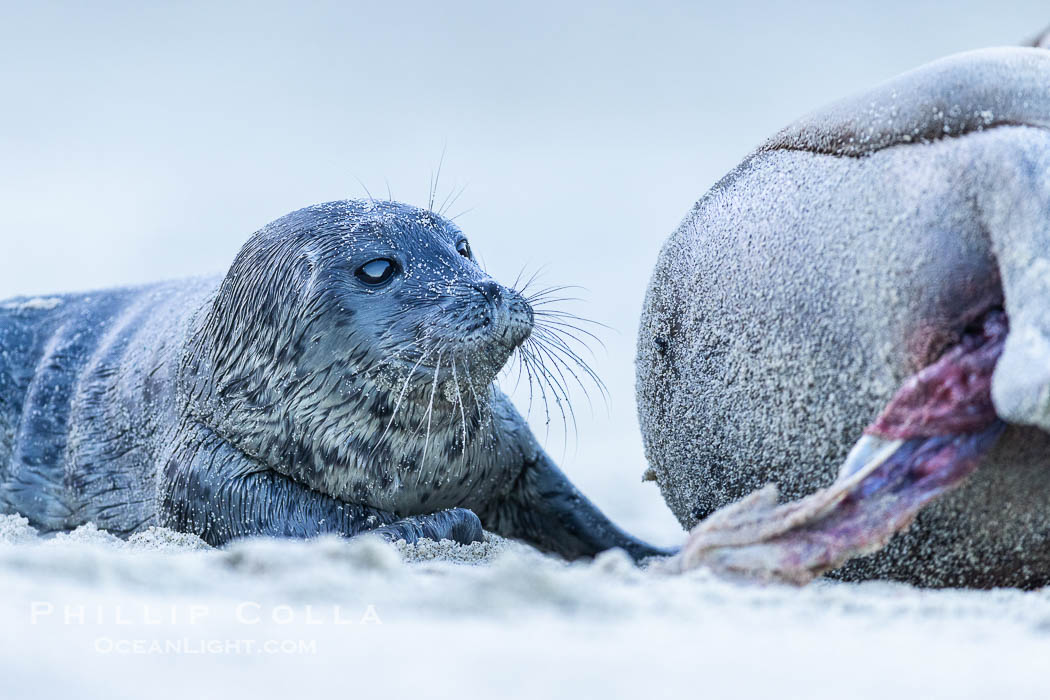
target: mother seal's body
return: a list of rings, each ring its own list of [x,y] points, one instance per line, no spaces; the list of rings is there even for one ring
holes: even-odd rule
[[[968,483],[922,510],[913,526],[877,555],[852,561],[838,573],[845,578],[891,577],[928,585],[1041,586],[1050,580],[1050,374],[1050,51],[1018,48],[973,52],[938,61],[809,117],[775,135],[702,198],[662,249],[647,295],[638,348],[638,406],[651,471],[672,510],[686,527],[767,483],[778,482],[786,496],[795,499],[831,482],[852,444],[906,378],[933,363],[997,309],[1006,309],[1010,329],[990,386],[995,412],[1009,425]]]
[[[395,203],[342,201],[310,207],[285,216],[251,236],[224,278],[0,303],[0,513],[19,513],[43,531],[67,530],[88,522],[125,535],[155,524],[193,533],[214,544],[250,535],[297,536],[374,531],[390,539],[447,538],[469,543],[482,537],[482,527],[572,558],[619,546],[638,558],[660,552],[617,529],[573,487],[539,446],[520,415],[492,383],[496,374],[534,329],[535,314],[522,294],[498,284],[479,268],[460,230],[433,213]]]

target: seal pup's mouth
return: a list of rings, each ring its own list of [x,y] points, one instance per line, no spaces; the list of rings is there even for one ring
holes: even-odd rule
[[[777,506],[777,488],[771,485],[719,510],[695,527],[679,554],[660,565],[665,569],[678,572],[704,566],[719,573],[763,580],[777,580],[801,585],[855,557],[882,549],[894,534],[908,527],[922,507],[940,495],[960,485],[977,467],[980,457],[993,446],[1006,425],[997,415],[992,399],[992,377],[1008,333],[1007,316],[1001,311],[992,311],[936,362],[909,378],[852,449],[833,484],[799,500]]]

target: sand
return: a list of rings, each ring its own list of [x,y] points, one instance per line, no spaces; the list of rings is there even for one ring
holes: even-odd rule
[[[40,537],[18,516],[0,516],[0,578],[5,593],[0,615],[3,697],[150,698],[221,697],[226,687],[255,698],[299,696],[330,689],[351,697],[376,695],[531,697],[637,697],[641,695],[688,694],[700,697],[892,697],[901,693],[926,697],[1046,697],[1045,662],[1050,649],[1050,596],[1046,592],[925,590],[889,583],[850,584],[821,581],[805,589],[747,585],[719,580],[702,571],[675,577],[637,568],[622,552],[610,551],[592,562],[568,564],[495,536],[468,548],[446,542],[396,547],[371,538],[294,541],[256,540],[214,550],[192,536],[154,528],[125,542],[88,525],[64,536]]]

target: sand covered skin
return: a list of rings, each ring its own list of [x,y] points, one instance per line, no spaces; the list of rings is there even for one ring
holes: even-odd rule
[[[731,584],[701,572],[671,577],[636,568],[621,552],[611,551],[588,563],[567,564],[514,542],[492,537],[471,547],[429,542],[400,550],[371,538],[302,541],[256,540],[214,550],[192,537],[154,528],[126,542],[88,525],[64,536],[40,537],[17,515],[0,517],[0,579],[5,592],[0,611],[2,638],[4,698],[32,697],[46,686],[49,696],[181,698],[214,690],[218,681],[261,699],[342,688],[353,695],[415,693],[427,698],[471,691],[501,697],[624,697],[667,690],[708,696],[804,694],[809,697],[891,697],[900,691],[930,697],[1043,697],[1045,657],[1050,648],[1050,596],[1045,592],[924,591],[900,584],[819,582],[807,589]],[[291,646],[273,653],[256,648],[269,641]]]
[[[1024,338],[1050,335],[1046,279],[1040,257],[1047,248],[1046,212],[1050,207],[1050,132],[1047,128],[1050,52],[1002,47],[948,57],[818,111],[777,134],[704,195],[665,244],[651,279],[639,334],[637,368],[639,417],[651,474],[680,523],[690,528],[714,511],[771,483],[790,501],[830,485],[853,444],[908,377],[940,358],[982,314],[1003,307],[1012,327],[991,386],[998,415],[1010,425],[974,475],[957,490],[934,501],[877,556],[850,561],[838,574],[855,579],[892,578],[930,586],[1039,587],[1050,581],[1050,560],[1041,554],[1050,535],[1048,437],[1033,406],[1043,395],[1046,377],[1030,368],[1047,365],[1037,354],[1046,348]]]

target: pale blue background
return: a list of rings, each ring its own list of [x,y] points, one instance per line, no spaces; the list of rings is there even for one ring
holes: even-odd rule
[[[638,482],[644,466],[634,404],[633,363],[636,324],[651,267],[663,240],[700,195],[765,136],[806,111],[931,59],[969,48],[1016,43],[1050,23],[1047,3],[885,1],[866,3],[472,3],[450,2],[346,3],[4,3],[0,12],[0,297],[118,285],[224,270],[247,235],[271,219],[310,203],[364,194],[358,178],[378,197],[389,186],[397,199],[425,205],[429,177],[447,147],[439,200],[453,187],[469,184],[453,211],[473,209],[458,220],[495,276],[509,283],[523,264],[547,265],[546,281],[582,284],[590,301],[576,310],[613,327],[595,364],[612,394],[608,410],[581,408],[578,447],[563,450],[555,430],[548,445],[576,482],[616,519],[640,534],[669,543],[680,537],[654,486]]]

